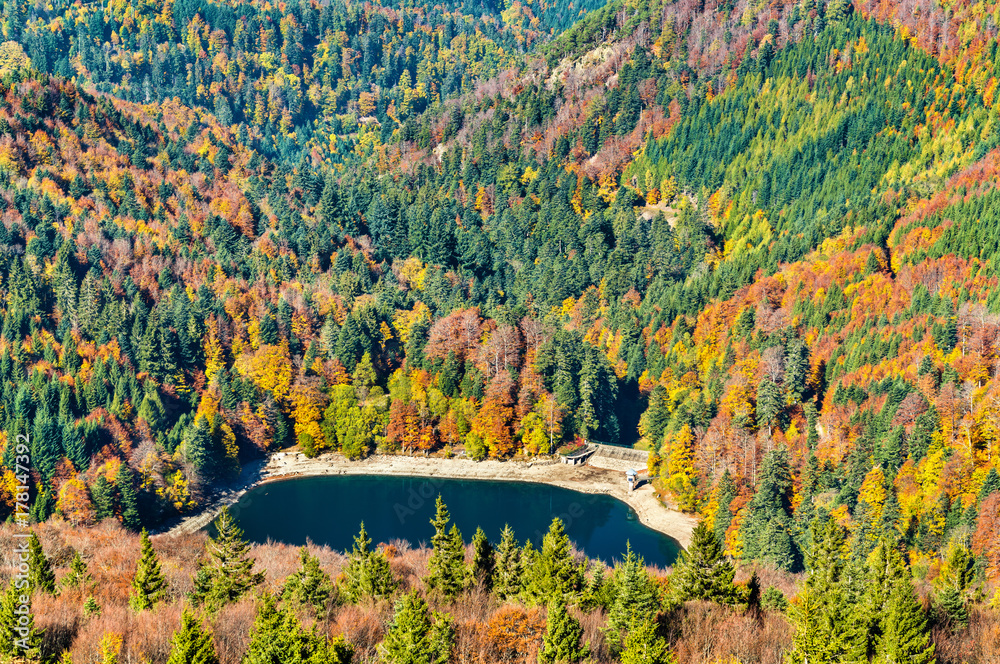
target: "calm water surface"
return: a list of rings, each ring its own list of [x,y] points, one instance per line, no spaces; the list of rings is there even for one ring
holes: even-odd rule
[[[673,563],[680,548],[676,541],[642,525],[629,506],[609,496],[585,494],[548,485],[515,482],[376,476],[331,476],[302,478],[263,485],[247,493],[231,510],[247,538],[257,543],[270,539],[296,545],[304,544],[307,539],[342,551],[350,551],[362,520],[375,543],[403,539],[415,546],[429,543],[434,530],[429,521],[434,515],[434,501],[440,493],[467,543],[479,525],[493,542],[498,542],[504,524],[509,523],[521,542],[528,538],[538,547],[553,517],[560,516],[572,541],[590,557],[610,561],[622,558],[627,542],[650,564],[665,566]]]

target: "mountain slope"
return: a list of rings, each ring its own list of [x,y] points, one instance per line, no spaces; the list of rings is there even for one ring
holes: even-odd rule
[[[150,101],[174,94],[221,117],[168,102],[146,105],[110,101],[34,74],[15,77],[7,96],[6,189],[14,210],[3,226],[26,257],[8,256],[13,291],[3,329],[10,356],[8,430],[33,422],[43,446],[42,496],[61,494],[73,471],[87,470],[79,520],[126,509],[129,480],[116,478],[121,461],[142,475],[140,517],[151,519],[190,507],[182,492],[230,476],[240,461],[268,447],[298,444],[305,452],[457,451],[479,458],[542,453],[579,439],[643,443],[655,451],[653,470],[681,508],[705,513],[735,555],[798,570],[810,545],[808,524],[829,513],[851,530],[852,557],[860,563],[882,535],[897,537],[916,555],[939,556],[951,538],[992,527],[978,516],[997,464],[992,392],[996,374],[993,180],[1000,131],[991,88],[993,45],[964,25],[991,30],[981,13],[955,10],[941,34],[886,25],[887,9],[838,1],[736,6],[724,2],[611,3],[549,40],[503,8],[505,27],[487,35],[498,8],[470,8],[464,31],[447,40],[453,7],[323,9],[307,4],[253,14],[288,33],[241,46],[236,32],[188,31],[189,47],[217,48],[206,94],[191,80],[150,78]],[[136,63],[139,52],[170,53],[194,19],[193,5],[166,16],[145,8],[147,48],[132,49],[131,26],[103,62]],[[307,57],[319,96],[295,116],[277,82],[305,75]],[[246,86],[276,102],[266,116],[220,105]],[[93,22],[97,31],[134,20],[109,8]],[[77,54],[91,81],[122,71],[91,69],[97,51]],[[229,25],[232,14],[205,4],[206,26]],[[346,20],[368,28],[345,41],[336,36]],[[373,36],[393,33],[379,66]],[[465,70],[442,66],[456,51],[467,59]],[[42,374],[60,378],[59,395],[42,384]],[[132,84],[112,89],[124,98],[140,95]],[[116,347],[111,328],[132,331]]]

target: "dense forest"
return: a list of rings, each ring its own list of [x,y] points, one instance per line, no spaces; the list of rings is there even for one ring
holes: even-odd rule
[[[10,519],[26,485],[32,521],[57,528],[153,528],[203,507],[211,492],[270,451],[296,446],[302,453],[463,455],[476,460],[530,458],[592,441],[637,445],[652,452],[649,471],[668,504],[701,517],[704,553],[689,552],[674,574],[653,570],[655,625],[635,628],[685,661],[777,661],[729,652],[686,657],[677,621],[695,599],[719,602],[698,620],[760,620],[780,632],[785,619],[761,610],[748,575],[770,574],[791,603],[795,635],[777,641],[793,661],[931,661],[933,654],[886,654],[887,611],[908,612],[911,632],[933,636],[940,661],[991,661],[967,648],[997,642],[988,603],[1000,603],[1000,207],[999,4],[958,2],[655,0],[413,3],[173,1],[42,4],[4,1],[0,50],[0,391],[0,517]],[[680,569],[700,554],[712,569],[735,562],[743,584],[677,595]],[[577,556],[572,589],[531,621],[556,611],[564,631],[597,605],[583,595],[596,572]],[[859,596],[880,600],[861,633],[844,629],[847,606]],[[455,627],[407,594],[433,642]],[[30,434],[31,473],[17,472],[16,436]],[[347,656],[332,645],[314,646],[324,662]],[[76,638],[63,635],[42,649],[52,657]],[[521,595],[492,594],[498,603],[532,604]],[[595,644],[597,662],[620,651]],[[427,596],[443,617],[449,602]]]
[[[866,662],[991,662],[997,651],[997,612],[964,606],[959,592],[951,590],[928,616],[898,549],[880,543],[865,568],[845,559],[845,531],[833,518],[817,520],[811,532],[810,574],[790,603],[796,581],[769,568],[736,568],[705,521],[696,528],[691,546],[670,572],[646,565],[631,549],[612,567],[577,553],[556,517],[538,547],[519,542],[509,526],[493,544],[480,529],[466,542],[440,498],[428,529],[431,547],[412,550],[403,540],[375,547],[362,524],[351,551],[341,554],[320,546],[248,545],[228,512],[220,514],[215,535],[137,536],[110,520],[88,530],[64,523],[44,524],[28,543],[34,598],[29,633],[30,661],[84,661],[102,664],[131,661],[212,664],[245,664],[382,662],[396,664],[460,662],[683,664],[699,662]],[[8,591],[0,603],[0,655],[9,658],[14,600]],[[967,583],[972,575],[963,558],[951,557],[950,583]],[[0,539],[11,544],[13,531],[3,528]]]

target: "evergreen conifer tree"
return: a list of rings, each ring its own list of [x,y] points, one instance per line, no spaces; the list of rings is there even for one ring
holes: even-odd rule
[[[865,579],[865,583],[847,584],[846,588],[849,600],[855,602],[860,609],[857,621],[867,633],[869,654],[874,652],[876,644],[884,632],[890,603],[894,592],[898,587],[910,584],[910,576],[901,555],[895,548],[888,546],[885,540],[880,540],[865,562],[864,571],[858,567],[849,568],[851,578]]]
[[[551,522],[548,533],[544,536],[541,549],[528,570],[528,579],[524,589],[525,596],[529,603],[543,604],[549,602],[553,597],[576,593],[581,588],[582,578],[581,570],[573,558],[569,538],[566,534],[562,520],[557,517]]]
[[[133,483],[133,474],[126,463],[121,463],[115,481],[121,500],[121,510],[122,524],[128,529],[134,531],[139,529],[141,525],[141,520],[138,508],[138,498]]]
[[[978,503],[981,504],[988,497],[994,493],[1000,492],[1000,473],[998,473],[996,468],[991,468],[985,479],[978,495]]]
[[[90,488],[95,510],[95,517],[98,522],[114,516],[114,488],[107,480],[104,475],[99,475]]]
[[[45,555],[41,544],[36,534],[32,532],[28,540],[29,554],[28,567],[29,565],[28,579],[31,592],[42,592],[51,594],[55,593],[55,574],[48,559]]]
[[[139,612],[150,609],[165,596],[166,588],[166,580],[162,572],[160,562],[144,528],[141,532],[141,552],[135,575],[132,582],[132,589],[129,599],[129,604],[134,611]]]
[[[436,611],[432,613],[433,623],[430,634],[430,647],[433,658],[432,664],[445,664],[450,661],[455,641],[455,631],[454,620],[450,614]]]
[[[591,577],[587,582],[581,597],[580,607],[586,611],[598,608],[608,609],[614,601],[615,595],[615,589],[611,579],[606,576],[605,567],[599,560],[594,563],[595,568]]]
[[[624,637],[635,615],[644,616],[654,615],[659,609],[659,603],[657,591],[645,568],[644,560],[633,552],[628,543],[626,557],[621,566],[616,569],[616,584],[617,592],[608,614],[605,629],[606,638],[613,653],[621,649]]]
[[[102,609],[93,596],[90,596],[85,602],[83,606],[84,614],[87,617],[99,617]]]
[[[427,604],[415,589],[402,597],[397,604],[393,620],[379,649],[383,661],[389,664],[445,664],[451,655],[450,620],[442,616],[436,616],[433,623]]]
[[[783,403],[783,396],[780,389],[769,376],[765,376],[758,385],[757,396],[757,413],[758,423],[762,428],[766,427],[770,437],[772,426],[781,410]]]
[[[453,524],[449,532],[450,513],[439,494],[436,503],[436,516],[430,521],[436,530],[431,540],[433,551],[428,564],[428,575],[426,582],[428,587],[439,592],[446,598],[453,598],[461,592],[465,577],[464,544],[457,526]]]
[[[579,621],[569,613],[564,598],[558,595],[549,602],[546,626],[546,630],[538,660],[544,664],[570,664],[578,662],[588,657],[590,650],[588,645],[581,645],[583,629]]]
[[[91,580],[91,575],[90,575],[86,564],[80,555],[79,551],[75,551],[70,564],[70,572],[63,578],[62,585],[67,588],[74,588],[83,587],[89,584]]]
[[[0,598],[0,661],[9,661],[40,660],[41,653],[42,631],[35,628],[33,612],[22,613],[22,608],[28,598],[28,588],[18,588],[16,579],[12,579],[5,593]]]
[[[471,573],[473,581],[487,592],[491,592],[495,570],[495,559],[493,547],[481,527],[476,530],[472,540],[473,554]]]
[[[335,588],[331,579],[319,566],[319,560],[314,556],[310,555],[306,547],[300,547],[300,568],[285,581],[282,593],[283,600],[294,602],[296,605],[309,607],[319,619],[324,615],[334,595]]]
[[[782,591],[774,586],[770,586],[763,594],[761,598],[761,608],[768,611],[774,611],[783,613],[787,611],[789,604],[787,599]]]
[[[362,522],[359,534],[354,541],[354,546],[345,569],[344,594],[349,601],[356,603],[367,598],[388,597],[396,590],[397,583],[392,574],[389,562],[382,554],[371,548],[372,541],[368,536]]]
[[[762,560],[788,571],[793,571],[799,567],[799,552],[791,536],[792,522],[791,497],[792,483],[788,449],[779,447],[766,455],[761,468],[757,491],[748,506],[749,514],[742,529],[744,544],[744,558]]]
[[[809,574],[804,587],[789,610],[789,616],[794,628],[792,647],[787,656],[789,664],[832,664],[867,661],[867,635],[855,619],[856,606],[851,604],[842,576],[844,568],[843,550],[844,534],[839,525],[831,519],[822,520],[818,518],[813,527],[813,542],[809,563]]]
[[[736,496],[736,487],[727,468],[719,482],[717,498],[718,507],[714,516],[713,523],[713,530],[717,540],[722,544],[725,540],[725,535],[732,521],[733,516],[730,510],[730,506],[733,500]]]
[[[210,611],[214,611],[229,603],[234,602],[264,581],[264,573],[254,571],[254,560],[249,556],[250,545],[244,540],[242,531],[235,523],[227,507],[223,507],[215,523],[217,533],[215,537],[210,539],[206,549],[207,556],[200,561],[192,599],[196,605],[205,605]]]
[[[186,608],[182,612],[180,629],[174,633],[171,644],[171,652],[166,664],[218,664],[218,658],[215,651],[211,633],[203,628],[197,616]]]
[[[499,599],[504,600],[518,595],[521,589],[522,573],[523,567],[521,557],[521,550],[515,538],[513,529],[507,524],[502,531],[500,542],[496,550],[495,561],[495,573],[493,589]]]
[[[882,632],[875,661],[879,664],[934,664],[936,660],[934,656],[935,646],[930,640],[925,612],[918,602],[911,581],[907,579],[894,587],[882,625]]]
[[[262,598],[255,621],[250,633],[250,641],[241,664],[287,664],[291,662],[300,662],[304,664],[349,664],[354,650],[340,638],[329,642],[314,629],[306,630],[289,607],[283,604],[279,606],[274,596],[266,594]]]
[[[630,618],[628,630],[623,642],[623,646],[620,658],[621,664],[672,664],[676,661],[669,649],[668,643],[658,632],[656,622],[652,615],[637,612]]]
[[[958,630],[963,629],[968,626],[969,619],[969,615],[964,594],[957,584],[949,583],[939,592],[938,598],[938,602],[941,612],[953,629]]]
[[[675,567],[672,585],[679,600],[684,601],[698,599],[711,601],[723,604],[732,604],[736,598],[734,583],[735,569],[732,563],[723,555],[722,548],[713,531],[708,526],[706,521],[701,521],[693,531],[691,544],[681,555]]]

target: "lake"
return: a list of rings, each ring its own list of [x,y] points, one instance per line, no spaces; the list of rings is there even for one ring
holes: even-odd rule
[[[250,541],[261,543],[269,539],[295,545],[305,544],[307,539],[343,551],[350,551],[362,520],[375,543],[403,539],[415,546],[428,545],[434,529],[429,522],[434,515],[436,495],[441,495],[467,543],[480,525],[492,542],[498,542],[504,525],[509,523],[522,543],[529,538],[537,549],[554,516],[562,518],[571,541],[590,557],[610,561],[622,559],[627,543],[651,565],[672,565],[680,549],[676,541],[641,524],[630,506],[604,494],[586,494],[543,484],[516,482],[385,476],[345,476],[306,477],[265,484],[246,493],[230,510]]]

